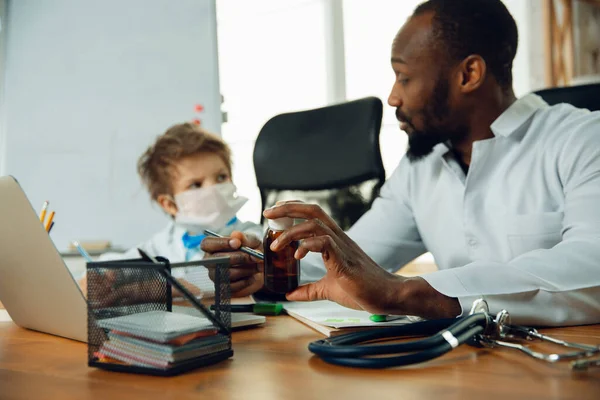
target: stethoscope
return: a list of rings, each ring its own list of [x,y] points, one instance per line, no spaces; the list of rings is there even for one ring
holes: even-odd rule
[[[504,347],[518,350],[535,359],[553,363],[561,361],[572,361],[571,365],[572,369],[583,370],[595,366],[600,366],[600,358],[594,359],[589,358],[600,354],[600,346],[572,343],[547,336],[532,328],[515,325],[511,325],[509,313],[503,309],[494,317],[490,314],[486,300],[478,299],[474,303],[469,315],[458,319],[454,318],[416,322],[403,325],[349,333],[309,343],[309,350],[329,363],[343,366],[365,368],[385,368],[411,365],[431,360],[449,352],[463,343],[481,347]],[[518,341],[531,341],[536,339],[577,350],[560,354],[549,354],[537,352],[522,344]],[[362,344],[360,343],[428,335],[432,335],[423,339],[393,344]]]

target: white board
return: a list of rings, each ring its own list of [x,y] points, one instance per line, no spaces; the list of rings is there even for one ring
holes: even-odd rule
[[[6,51],[4,70],[4,107],[2,111],[4,144],[0,150],[2,175],[14,175],[21,184],[35,208],[39,210],[44,200],[50,200],[50,209],[57,211],[52,236],[59,250],[65,250],[71,240],[111,240],[116,246],[129,247],[145,239],[165,225],[167,219],[151,202],[136,173],[136,161],[149,144],[170,125],[200,117],[204,127],[219,134],[221,121],[217,52],[215,0],[9,0],[4,24]],[[194,104],[202,104],[206,110],[200,114],[194,112]]]

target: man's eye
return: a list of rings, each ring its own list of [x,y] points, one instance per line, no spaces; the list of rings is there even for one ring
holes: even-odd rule
[[[407,78],[402,78],[398,80],[400,84],[405,85],[408,83],[409,79]]]

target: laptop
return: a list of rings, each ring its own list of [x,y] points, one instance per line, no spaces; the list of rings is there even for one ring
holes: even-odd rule
[[[11,318],[18,326],[87,343],[87,304],[82,292],[64,262],[18,182],[11,176],[0,177],[0,300]],[[260,324],[265,322],[265,317],[251,314],[232,314],[232,328]]]

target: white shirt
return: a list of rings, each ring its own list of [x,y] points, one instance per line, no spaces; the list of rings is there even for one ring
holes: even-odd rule
[[[600,112],[592,112],[563,104],[550,107],[537,95],[529,95],[516,101],[490,126],[495,137],[473,143],[471,163],[466,176],[445,144],[438,145],[426,159],[410,163],[405,156],[382,188],[371,209],[347,233],[381,267],[393,272],[428,250],[432,253],[440,270],[423,276],[433,288],[445,295],[458,298],[464,314],[468,313],[473,300],[482,297],[486,299],[493,314],[504,308],[510,312],[513,322],[540,325],[559,325],[600,323]],[[302,265],[303,280],[317,280],[323,275],[323,262],[312,254]]]

